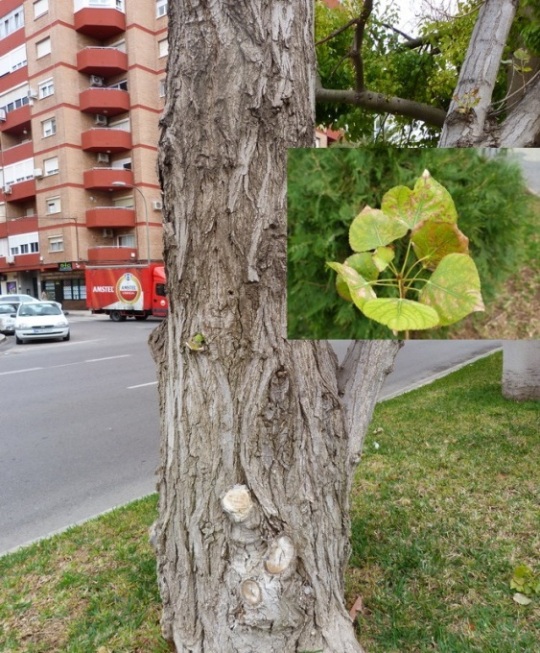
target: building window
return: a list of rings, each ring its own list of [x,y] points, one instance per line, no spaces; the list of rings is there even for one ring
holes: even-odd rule
[[[167,13],[167,0],[156,0],[156,15],[158,18],[166,15]]]
[[[167,80],[163,79],[159,81],[159,97],[165,97],[166,93],[166,81]]]
[[[56,118],[50,118],[42,122],[42,134],[43,138],[45,138],[56,134]]]
[[[164,57],[168,55],[168,39],[166,38],[167,39],[163,39],[158,42],[158,47],[159,57]]]
[[[24,26],[24,14],[23,7],[20,6],[0,19],[0,38],[3,38]]]
[[[36,0],[33,5],[34,9],[34,18],[37,18],[48,12],[49,7],[48,4],[48,0]]]
[[[122,235],[118,236],[117,241],[119,247],[127,247],[134,248],[135,246],[135,236],[130,234],[126,234],[128,235]]]
[[[44,160],[43,163],[44,172],[45,176],[55,174],[59,172],[58,161],[58,157],[53,157]]]
[[[61,212],[61,201],[59,197],[53,197],[55,198],[50,198],[46,200],[46,208],[47,214],[53,214]]]
[[[24,44],[10,51],[0,58],[0,76],[7,74],[27,65],[26,45]]]
[[[51,39],[52,38],[48,37],[36,43],[36,58],[40,58],[47,55],[51,53]]]
[[[40,83],[38,87],[39,99],[43,99],[50,96],[54,94],[54,79],[49,79]]]
[[[64,245],[62,236],[54,236],[48,238],[49,244],[49,252],[51,253],[56,252],[60,252],[64,251]]]
[[[116,83],[109,86],[107,86],[107,88],[112,89],[123,90],[127,91],[128,89],[128,84],[127,80],[123,80],[121,81]]]

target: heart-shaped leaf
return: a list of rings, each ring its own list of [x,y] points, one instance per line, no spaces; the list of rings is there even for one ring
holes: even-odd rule
[[[425,220],[417,225],[413,230],[411,234],[411,241],[417,258],[422,260],[423,266],[433,271],[443,258],[450,253],[468,253],[468,238],[458,229],[457,225],[452,223],[429,220]]]
[[[335,270],[343,279],[347,285],[351,299],[356,306],[361,309],[366,301],[377,296],[367,281],[350,266],[334,262],[326,263],[330,268]]]
[[[371,253],[365,252],[354,254],[346,259],[344,264],[352,268],[362,277],[368,281],[373,281],[378,278],[379,272],[373,260]],[[339,295],[347,301],[352,301],[349,289],[347,284],[341,275],[338,274],[336,278],[336,288]]]
[[[365,207],[361,213],[355,218],[351,225],[349,232],[349,240],[351,248],[356,252],[364,252],[384,246],[406,234],[409,229],[403,223],[389,217],[379,210]]]
[[[385,214],[405,224],[408,228],[412,229],[419,223],[425,220],[434,220],[453,223],[457,223],[457,212],[453,201],[446,188],[433,179],[427,170],[416,182],[413,191],[404,186],[397,186],[386,193],[383,198],[381,208]]]
[[[384,247],[378,247],[372,255],[372,260],[378,271],[384,271],[388,266],[395,256],[395,252],[393,248],[388,246]]]
[[[431,277],[427,280],[418,300],[423,304],[430,306],[435,309],[439,316],[441,325],[448,325],[453,324],[472,312],[485,310],[480,290],[480,280],[474,261],[466,254],[452,253],[443,258]]]
[[[437,312],[430,307],[411,300],[396,298],[377,298],[365,302],[361,311],[368,317],[387,326],[395,331],[416,330],[421,330],[431,328],[439,324],[439,318]]]

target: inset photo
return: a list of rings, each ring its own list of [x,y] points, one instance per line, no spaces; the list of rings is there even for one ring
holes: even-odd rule
[[[389,147],[290,149],[288,155],[288,251],[287,334],[290,339],[526,339],[540,338],[540,266],[538,258],[540,217],[540,150],[422,149],[397,149]]]

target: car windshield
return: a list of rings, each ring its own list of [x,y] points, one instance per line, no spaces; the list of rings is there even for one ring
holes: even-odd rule
[[[62,311],[58,305],[53,303],[39,303],[26,303],[21,305],[19,309],[19,316],[46,316],[61,315]]]

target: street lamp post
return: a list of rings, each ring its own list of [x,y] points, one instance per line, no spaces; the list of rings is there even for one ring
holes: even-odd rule
[[[114,181],[111,186],[119,187],[123,187],[135,190],[139,193],[142,199],[144,208],[145,216],[146,245],[147,262],[149,265],[151,261],[150,250],[150,239],[149,222],[149,218],[148,207],[146,199],[140,188],[134,185],[130,185],[124,182],[120,181]]]

